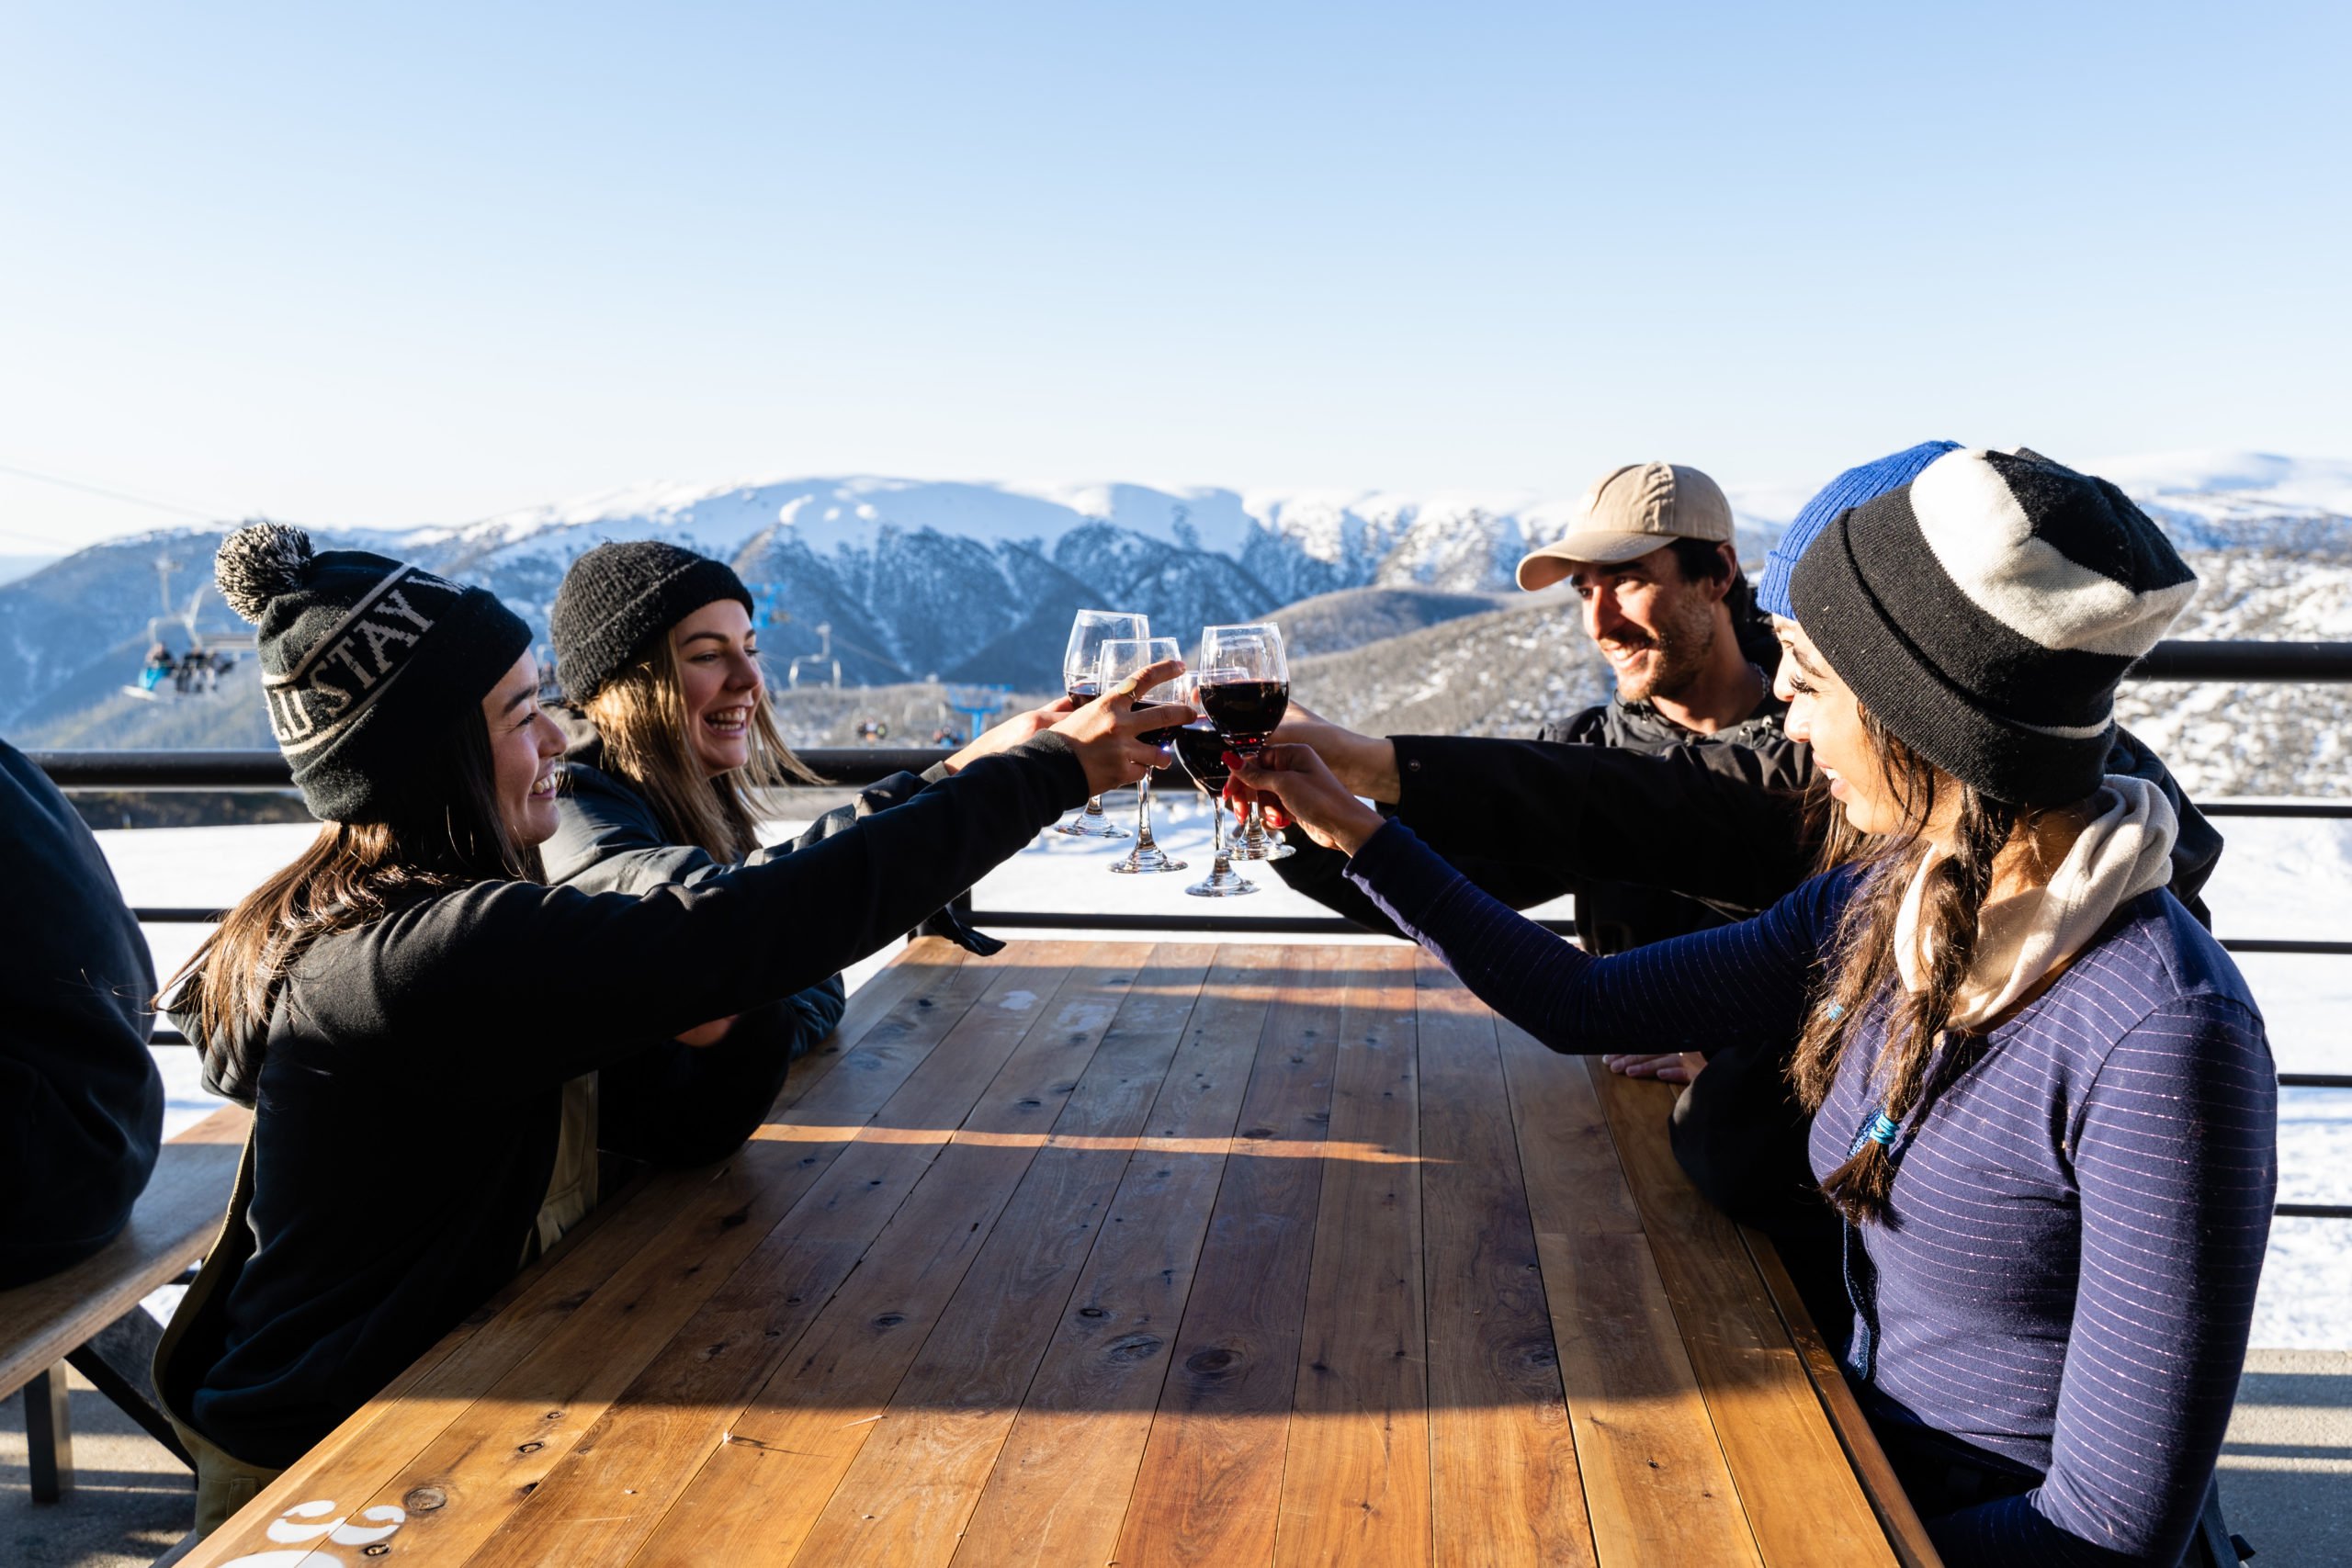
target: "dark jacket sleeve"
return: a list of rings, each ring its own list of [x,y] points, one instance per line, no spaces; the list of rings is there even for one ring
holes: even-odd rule
[[[1529,879],[1547,878],[1564,888],[1588,878],[1636,883],[1683,894],[1738,919],[1768,908],[1806,878],[1817,845],[1804,828],[1802,793],[1813,775],[1809,749],[1798,743],[1684,745],[1647,753],[1607,746],[1483,738],[1396,737],[1401,795],[1394,814],[1459,868],[1484,861],[1515,861]]]
[[[1085,797],[1084,773],[1064,739],[1049,732],[790,853],[762,852],[748,863],[632,895],[522,883],[487,883],[429,899],[315,948],[303,961],[278,1016],[298,1013],[288,1030],[355,1072],[392,1061],[420,1092],[462,1084],[481,1097],[516,1098],[609,1064],[721,1015],[739,1014],[805,989],[903,934],[938,904],[1027,844],[1038,829]]]
[[[598,1084],[598,1144],[605,1150],[666,1166],[702,1164],[727,1156],[766,1118],[787,1077],[789,1065],[831,1032],[843,1010],[842,980],[836,976],[783,999],[741,1013],[725,1038],[709,1046],[693,1047],[667,1039],[601,1070]]]
[[[599,1144],[609,1151],[664,1165],[695,1164],[724,1156],[757,1126],[783,1088],[790,1063],[811,1049],[837,1022],[845,1002],[842,978],[835,974],[793,995],[741,1012],[722,1042],[698,1048],[665,1039],[603,1070],[599,1099]],[[725,869],[700,847],[667,844],[650,802],[600,769],[576,762],[567,770],[557,835],[541,851],[549,880],[590,893],[646,894],[666,886],[695,886]],[[794,841],[761,852],[766,859],[820,840],[854,821],[854,808],[845,807],[821,818]]]
[[[1585,742],[1474,737],[1402,736],[1389,738],[1396,751],[1401,798],[1387,810],[1482,891],[1514,908],[1524,908],[1601,881],[1681,894],[1731,919],[1744,919],[1770,906],[1810,875],[1819,840],[1805,823],[1803,795],[1813,775],[1809,749],[1795,741],[1682,745],[1649,752]],[[1294,830],[1298,854],[1275,865],[1288,885],[1372,930],[1395,929],[1344,875],[1344,856],[1311,845]]]

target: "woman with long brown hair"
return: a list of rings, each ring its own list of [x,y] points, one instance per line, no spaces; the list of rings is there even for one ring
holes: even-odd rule
[[[1072,711],[1068,700],[1005,723],[924,776],[899,773],[867,788],[790,841],[763,848],[760,829],[789,810],[779,790],[820,781],[791,753],[777,728],[761,667],[753,596],[729,565],[660,540],[602,543],[582,555],[566,572],[550,611],[549,630],[571,739],[557,799],[557,831],[542,848],[548,881],[593,892],[645,893],[665,886],[696,886],[730,866],[801,850],[958,772],[975,758],[1014,745]],[[605,1146],[664,1147],[680,1158],[733,1147],[760,1121],[794,1060],[833,1029],[844,1002],[837,975],[741,1016],[713,1020],[572,1091],[576,1118],[600,1126]],[[998,947],[942,909],[922,925],[986,954]],[[674,1102],[690,1081],[703,1115],[680,1116]]]
[[[1131,784],[1160,758],[1140,733],[1187,716],[1182,707],[1128,708],[1124,691],[808,849],[640,896],[545,886],[537,849],[555,830],[563,732],[541,711],[527,626],[492,596],[373,554],[314,550],[300,530],[263,524],[230,536],[215,567],[225,602],[256,625],[272,727],[322,833],[304,854],[239,904],[175,981],[168,1008],[203,1049],[210,1087],[254,1107],[254,1134],[229,1221],[158,1356],[158,1386],[199,1461],[199,1528],[209,1528],[335,1426],[502,1283],[559,1227],[566,1084],[628,1065],[707,1023],[789,998],[887,943],[1092,792]],[[740,1109],[689,1077],[670,1087],[721,1122]],[[674,1159],[723,1152],[704,1146],[630,1150]]]
[[[1698,1049],[1799,1038],[1793,1077],[1812,1122],[1812,1168],[1845,1219],[1853,1322],[1847,1372],[1947,1564],[2180,1563],[2205,1507],[2245,1350],[2276,1184],[2275,1077],[2260,1014],[2232,961],[2166,888],[2176,818],[2162,793],[2143,780],[2107,775],[2115,684],[2187,602],[2195,580],[2153,524],[2113,487],[2037,457],[1959,449],[1938,457],[1906,485],[1837,516],[1797,563],[1784,639],[1795,673],[1787,732],[1804,741],[1859,843],[1853,856],[1749,921],[1602,959],[1581,954],[1474,887],[1410,833],[1350,796],[1308,747],[1271,748],[1240,783],[1275,795],[1309,834],[1351,854],[1349,876],[1496,1009],[1563,1052]]]

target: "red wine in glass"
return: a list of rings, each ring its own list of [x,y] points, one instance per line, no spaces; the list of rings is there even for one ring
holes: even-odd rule
[[[1067,694],[1075,705],[1081,706],[1095,700],[1101,694],[1101,682],[1091,680],[1069,682],[1067,686]]]
[[[1223,760],[1227,743],[1212,723],[1193,723],[1176,729],[1173,736],[1177,758],[1196,786],[1213,798],[1221,794],[1230,773]]]
[[[1288,682],[1266,680],[1218,680],[1213,672],[1204,675],[1199,689],[1200,705],[1231,749],[1245,752],[1256,751],[1286,714],[1289,698]]]

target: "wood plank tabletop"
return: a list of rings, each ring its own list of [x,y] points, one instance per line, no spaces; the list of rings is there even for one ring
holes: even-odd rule
[[[729,1161],[641,1181],[475,1314],[184,1561],[192,1568],[423,1565],[969,1564],[1933,1564],[1868,1438],[1815,1381],[1836,1379],[1764,1243],[1709,1209],[1675,1168],[1665,1137],[1671,1090],[1553,1054],[1495,1015],[1410,947],[1018,942],[987,961],[926,938],[858,992],[834,1037],[797,1068],[769,1122]]]

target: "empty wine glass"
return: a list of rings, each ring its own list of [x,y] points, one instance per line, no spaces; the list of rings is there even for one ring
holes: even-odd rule
[[[1229,750],[1245,758],[1255,756],[1288,711],[1289,680],[1282,637],[1276,622],[1209,626],[1204,629],[1200,664],[1196,673],[1198,704]],[[1266,831],[1260,805],[1253,801],[1234,855],[1244,860],[1275,860],[1294,854],[1292,846]]]
[[[1177,729],[1172,744],[1179,763],[1205,800],[1213,823],[1213,860],[1206,877],[1184,889],[1188,895],[1202,897],[1229,897],[1253,894],[1259,887],[1233,869],[1226,832],[1222,794],[1229,774],[1224,761],[1226,744],[1213,724],[1204,717]],[[1188,674],[1182,682],[1182,698],[1198,707],[1196,676]]]
[[[1148,617],[1136,614],[1081,608],[1076,615],[1066,648],[1063,670],[1066,692],[1080,706],[1097,697],[1102,690],[1099,671],[1102,644],[1111,639],[1144,638],[1148,637]],[[1126,830],[1106,818],[1099,796],[1091,796],[1079,816],[1051,830],[1071,836],[1119,839],[1128,837]]]
[[[1181,661],[1181,648],[1175,638],[1112,638],[1102,643],[1098,677],[1102,692],[1110,693],[1153,665],[1165,661]],[[1187,868],[1187,863],[1170,857],[1155,844],[1151,817],[1152,774],[1148,771],[1137,785],[1138,800],[1136,841],[1127,855],[1109,868],[1113,873],[1126,874],[1177,872]],[[1181,700],[1180,686],[1172,680],[1133,694],[1131,700],[1136,706]],[[1179,725],[1145,732],[1141,738],[1148,743],[1164,747],[1173,739]]]

